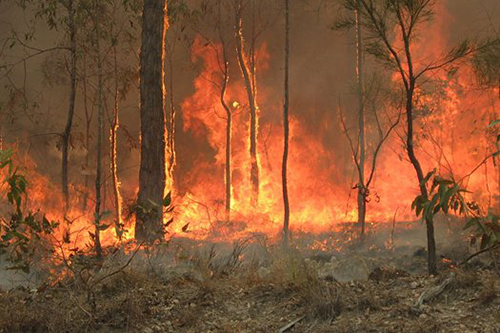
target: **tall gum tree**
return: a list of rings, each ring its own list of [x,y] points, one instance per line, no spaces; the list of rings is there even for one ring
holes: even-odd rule
[[[140,103],[141,131],[141,158],[139,176],[139,191],[137,204],[135,236],[137,240],[150,242],[162,238],[163,216],[163,209],[162,205],[166,183],[165,164],[166,138],[165,134],[166,124],[164,105],[165,88],[164,83],[164,51],[165,35],[168,28],[167,11],[167,2],[163,0],[145,0],[143,5],[140,62]]]

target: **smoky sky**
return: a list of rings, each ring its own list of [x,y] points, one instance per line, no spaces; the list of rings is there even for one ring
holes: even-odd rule
[[[291,0],[290,115],[300,121],[309,133],[324,133],[321,141],[326,148],[336,151],[337,164],[343,166],[346,173],[339,178],[347,178],[352,169],[350,151],[338,124],[337,106],[340,98],[346,106],[347,112],[354,112],[353,84],[355,77],[355,56],[354,33],[350,31],[339,32],[332,29],[337,13],[336,1],[320,1]],[[4,140],[11,143],[16,142],[21,149],[27,150],[38,167],[38,171],[58,182],[60,170],[59,134],[63,130],[67,113],[68,89],[68,75],[63,52],[42,53],[12,67],[8,78],[4,77],[5,70],[0,71],[0,95],[1,129]],[[172,24],[167,38],[179,38],[172,56],[173,71],[166,74],[172,76],[174,101],[178,111],[177,128],[177,144],[178,168],[176,176],[180,179],[201,159],[211,160],[214,153],[208,144],[196,140],[192,133],[183,131],[181,103],[194,92],[193,82],[200,70],[200,64],[193,63],[190,54],[190,45],[198,32],[215,38],[213,27],[208,16],[201,19],[197,29],[179,21]],[[269,114],[262,114],[262,121],[281,124],[281,112],[274,107],[282,102],[283,96],[284,23],[282,3],[275,0],[254,0],[258,3],[259,13],[268,24],[257,40],[257,44],[266,43],[270,58],[266,70],[257,74],[259,89],[264,90],[273,109]],[[437,0],[444,2],[448,15],[444,39],[450,46],[465,37],[483,36],[497,32],[500,27],[500,3],[496,0]],[[139,124],[138,91],[137,78],[132,75],[126,96],[120,100],[121,121],[123,128],[118,137],[119,153],[119,174],[124,184],[137,184],[139,153],[133,143],[138,140]],[[19,34],[28,31],[33,14],[29,8],[25,13],[9,1],[1,1],[0,6],[0,36],[3,46],[0,63],[11,64],[37,51],[24,49],[18,45],[9,48],[8,41],[14,31]],[[87,149],[85,142],[84,102],[79,82],[71,155],[70,179],[78,183],[82,183],[82,167],[87,153],[94,157],[96,118],[94,114],[91,132],[91,144]],[[35,24],[34,39],[26,43],[38,49],[44,49],[66,44],[62,30],[49,30],[43,20]],[[140,31],[138,22],[133,30],[137,41],[120,49],[119,60],[123,66],[137,69]],[[243,25],[245,37],[248,42],[251,25],[250,4],[246,3]],[[233,76],[241,75],[238,71],[235,57],[232,52],[230,60]],[[200,1],[189,1],[190,6],[199,6]],[[183,29],[176,25],[187,26],[177,36],[172,33]],[[112,108],[113,99],[107,98],[108,109]],[[130,196],[133,186],[124,185]],[[46,78],[49,70],[52,83]],[[260,105],[262,110],[267,110],[266,105]]]

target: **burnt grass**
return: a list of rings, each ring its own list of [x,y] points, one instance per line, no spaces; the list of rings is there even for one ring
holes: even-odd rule
[[[180,239],[172,242],[165,248],[137,252],[130,264],[126,264],[132,254],[116,251],[108,257],[102,266],[80,268],[72,266],[73,272],[49,285],[42,283],[5,289],[0,292],[0,332],[280,332],[422,332],[500,332],[500,280],[496,253],[487,253],[458,268],[456,263],[468,255],[465,241],[452,240],[448,230],[447,242],[440,242],[440,273],[437,277],[425,274],[425,250],[418,242],[406,243],[405,234],[418,240],[413,228],[400,230],[398,241],[388,246],[382,230],[370,236],[363,246],[352,241],[334,245],[329,249],[316,249],[310,245],[329,238],[333,235],[310,238],[296,234],[297,248],[283,250],[257,237],[232,244],[203,243]],[[444,284],[450,281],[439,294],[417,305],[420,296]]]

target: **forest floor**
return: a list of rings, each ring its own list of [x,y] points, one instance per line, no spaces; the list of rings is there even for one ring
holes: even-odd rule
[[[467,256],[466,246],[449,235],[447,241],[440,243],[440,275],[430,276],[425,274],[426,252],[419,244],[407,244],[404,235],[417,240],[421,231],[408,230],[399,234],[400,243],[394,241],[391,248],[381,247],[383,237],[369,238],[363,247],[346,245],[342,248],[287,250],[257,242],[237,242],[232,245],[204,244],[183,240],[172,242],[167,249],[147,253],[140,251],[123,255],[118,251],[110,255],[104,265],[72,265],[76,275],[61,278],[51,286],[21,286],[0,291],[0,332],[291,332],[500,332],[500,280],[495,258],[491,253],[476,257],[467,264],[457,267],[457,262]]]

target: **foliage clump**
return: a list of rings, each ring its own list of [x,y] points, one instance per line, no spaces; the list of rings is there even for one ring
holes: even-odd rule
[[[39,212],[26,211],[24,208],[27,200],[27,190],[28,182],[25,176],[20,173],[18,168],[15,168],[12,160],[13,154],[13,150],[9,149],[0,151],[0,169],[5,175],[2,185],[7,187],[6,197],[10,207],[10,213],[5,217],[0,217],[0,254],[6,254],[7,261],[11,263],[8,269],[19,269],[29,274],[30,268],[40,254],[48,251],[52,251],[50,243],[47,241],[47,237],[58,227],[59,223],[47,219],[45,215],[40,216]]]

